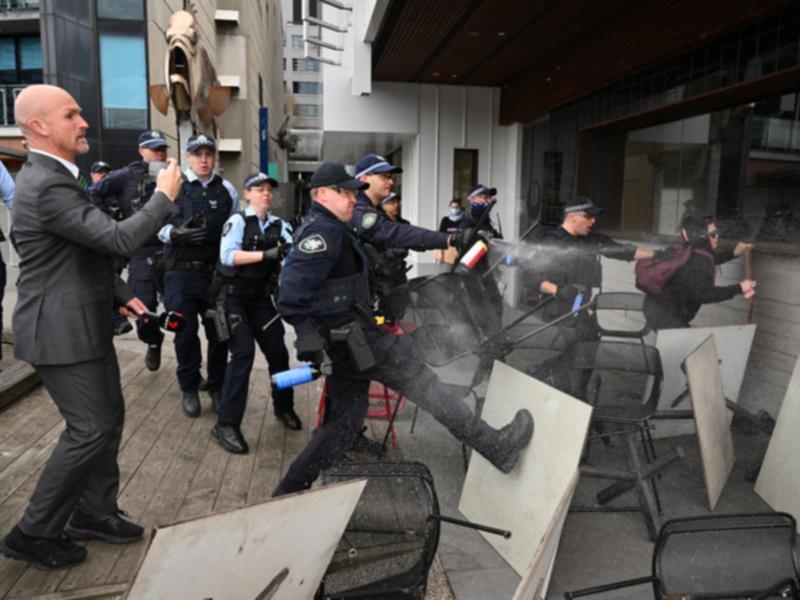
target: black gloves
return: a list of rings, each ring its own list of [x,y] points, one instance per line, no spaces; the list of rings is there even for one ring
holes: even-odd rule
[[[169,234],[171,243],[178,245],[201,245],[205,243],[207,238],[207,232],[205,228],[200,228],[188,227],[186,224],[181,226],[173,226]]]
[[[450,241],[451,245],[459,250],[462,254],[470,248],[466,247],[472,242],[476,241],[475,233],[475,229],[471,228],[466,228],[458,231],[458,232],[451,234]]]
[[[291,248],[291,244],[280,244],[276,246],[267,250],[263,251],[263,261],[265,262],[277,260],[279,261],[283,259],[289,252]]]
[[[311,328],[298,332],[295,346],[298,360],[312,363],[318,365],[324,361],[324,352],[326,345],[325,339],[313,328]]]
[[[556,297],[559,300],[566,303],[572,304],[576,296],[580,293],[585,299],[587,290],[586,287],[578,284],[566,284],[558,286]]]

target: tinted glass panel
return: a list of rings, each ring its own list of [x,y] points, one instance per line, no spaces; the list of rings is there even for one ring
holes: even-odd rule
[[[143,129],[147,127],[147,88],[144,37],[101,34],[100,39],[100,59],[104,126],[108,128]]]
[[[97,17],[103,19],[132,20],[144,20],[143,4],[142,0],[97,0]]]

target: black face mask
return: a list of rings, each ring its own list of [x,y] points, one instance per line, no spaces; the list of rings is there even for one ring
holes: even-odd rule
[[[480,219],[487,211],[489,207],[489,203],[474,203],[476,204],[471,204],[470,211],[471,216],[475,219]]]

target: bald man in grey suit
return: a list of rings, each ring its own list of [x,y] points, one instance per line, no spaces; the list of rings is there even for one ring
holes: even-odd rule
[[[124,418],[124,405],[109,313],[115,305],[125,314],[142,314],[146,307],[128,291],[123,281],[114,272],[112,257],[129,256],[178,213],[173,202],[180,188],[180,173],[174,161],[158,175],[157,192],[140,212],[120,223],[113,220],[91,203],[75,164],[76,155],[89,150],[85,135],[88,127],[74,98],[56,86],[34,85],[22,90],[15,103],[15,116],[29,147],[28,159],[19,174],[13,216],[15,241],[20,258],[18,301],[14,312],[15,356],[34,365],[67,424],[41,476],[22,519],[0,543],[0,551],[11,558],[27,561],[48,569],[66,568],[87,558],[86,548],[69,540],[94,539],[123,543],[141,538],[143,528],[123,518],[117,504],[119,477],[117,457]]]

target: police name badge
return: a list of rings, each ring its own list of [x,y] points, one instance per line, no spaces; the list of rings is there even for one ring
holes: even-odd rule
[[[367,212],[363,215],[361,225],[363,229],[367,230],[374,226],[378,218],[378,214],[375,212]]]
[[[299,247],[300,251],[309,254],[323,252],[327,249],[327,245],[323,237],[317,233],[299,242]]]

